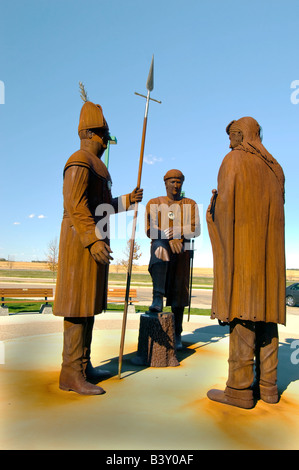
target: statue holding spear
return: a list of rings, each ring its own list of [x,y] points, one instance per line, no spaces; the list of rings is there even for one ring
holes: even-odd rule
[[[80,141],[80,148],[68,158],[63,170],[63,216],[61,226],[57,281],[53,314],[64,318],[62,363],[59,381],[59,389],[75,392],[82,395],[99,395],[104,393],[103,389],[95,384],[110,376],[110,372],[98,367],[93,367],[91,361],[91,348],[94,317],[106,309],[107,297],[108,270],[112,251],[110,247],[109,230],[99,233],[96,229],[105,217],[96,210],[100,207],[111,205],[115,212],[129,210],[135,202],[142,202],[142,189],[136,188],[131,192],[116,198],[112,198],[112,181],[107,168],[101,158],[111,138],[108,125],[104,117],[102,107],[88,100],[86,93],[81,86],[81,96],[84,102],[80,114],[78,130]]]

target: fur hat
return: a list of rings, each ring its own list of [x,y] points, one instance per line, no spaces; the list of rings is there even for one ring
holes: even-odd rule
[[[171,169],[166,173],[164,177],[164,181],[171,178],[177,178],[181,180],[182,182],[184,181],[184,177],[183,173],[179,170],[175,169]]]

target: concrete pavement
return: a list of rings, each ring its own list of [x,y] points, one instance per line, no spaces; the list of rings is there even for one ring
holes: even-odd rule
[[[128,318],[122,374],[121,380],[117,375],[120,335],[122,319],[119,313],[111,312],[96,316],[92,350],[92,363],[112,370],[113,376],[101,384],[107,394],[94,397],[84,397],[71,392],[62,392],[58,387],[62,345],[62,319],[50,315],[28,314],[0,317],[0,337],[2,349],[2,360],[0,365],[1,397],[0,409],[1,417],[0,448],[16,450],[62,449],[127,450],[164,450],[239,449],[243,450],[262,449],[299,449],[299,316],[288,312],[287,327],[279,326],[280,337],[278,383],[281,396],[279,403],[273,406],[259,401],[253,410],[244,410],[209,401],[205,393],[211,388],[224,388],[227,376],[228,340],[228,329],[203,316],[191,316],[190,321],[185,317],[183,340],[185,349],[177,354],[181,365],[171,368],[151,368],[133,365],[130,360],[136,353],[138,340],[139,314],[129,314]]]

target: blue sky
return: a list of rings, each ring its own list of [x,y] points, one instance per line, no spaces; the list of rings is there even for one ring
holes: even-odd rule
[[[205,220],[205,213],[210,200],[211,190],[217,186],[217,175],[222,159],[229,150],[229,141],[224,129],[230,121],[245,116],[253,116],[263,127],[264,145],[282,165],[286,178],[286,251],[288,268],[299,268],[298,221],[299,85],[298,55],[299,33],[299,2],[292,0],[227,1],[177,0],[88,0],[84,2],[75,0],[2,0],[0,24],[0,84],[4,100],[0,103],[1,207],[0,256],[17,260],[45,260],[48,243],[59,235],[62,216],[62,174],[64,165],[69,156],[79,148],[77,129],[81,103],[78,82],[83,81],[90,100],[102,105],[112,135],[116,136],[118,143],[110,149],[109,170],[112,176],[114,197],[128,192],[136,186],[145,101],[133,92],[146,93],[145,86],[152,55],[155,59],[153,96],[163,104],[150,103],[142,181],[145,204],[150,198],[165,194],[163,175],[171,168],[179,168],[185,175],[184,192],[200,204],[202,219],[202,236],[196,242],[195,266],[212,267],[212,253]],[[143,233],[143,212],[141,207],[136,240],[141,246],[143,255],[140,262],[146,265],[149,259],[149,242]],[[122,228],[111,242],[115,260],[122,257],[130,231]],[[125,220],[118,216],[117,228],[125,221],[130,228],[130,217]]]

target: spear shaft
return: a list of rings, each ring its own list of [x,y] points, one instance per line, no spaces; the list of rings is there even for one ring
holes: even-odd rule
[[[127,274],[127,279],[125,299],[121,336],[119,356],[118,377],[121,378],[122,361],[123,357],[124,346],[127,317],[128,306],[130,287],[133,260],[135,237],[137,220],[138,210],[138,202],[135,203],[132,231],[130,242],[130,250],[128,267]],[[153,88],[153,58],[152,60],[149,75],[147,82],[147,88],[148,90],[146,100],[145,113],[144,117],[143,126],[141,146],[139,162],[138,176],[137,181],[137,188],[140,188],[143,163],[144,152],[148,113],[150,97],[150,92]]]
[[[134,250],[136,228],[138,211],[138,203],[136,202],[135,204],[132,231],[130,242],[130,250],[128,267],[127,274],[127,278],[125,299],[123,320],[122,325],[121,340],[120,345],[119,360],[118,377],[121,378],[121,373],[123,353],[126,327],[128,306],[129,295],[132,269]],[[147,97],[146,112],[144,119],[143,127],[141,147],[139,165],[137,182],[137,186],[139,189],[141,182],[141,178],[142,172],[144,151],[147,123],[148,101]],[[149,97],[149,91],[148,94]]]

